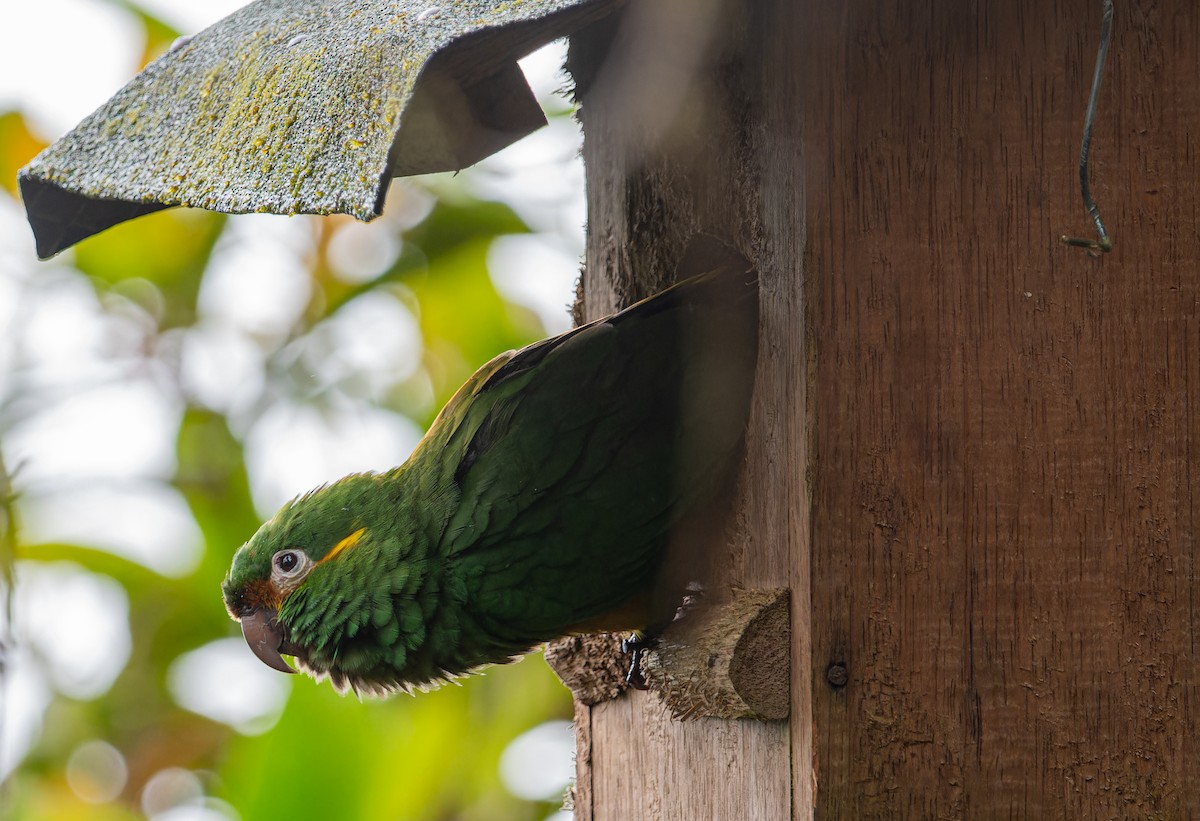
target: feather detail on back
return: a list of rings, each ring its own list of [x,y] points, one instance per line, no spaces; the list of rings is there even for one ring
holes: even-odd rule
[[[462,408],[447,408],[457,425],[445,443],[461,498],[438,544],[437,552],[459,565],[473,591],[464,606],[507,653],[509,636],[518,643],[550,638],[579,623],[599,618],[652,585],[672,524],[714,490],[738,450],[749,405],[757,348],[757,284],[751,271],[726,269],[695,277],[622,312],[493,361],[470,386],[470,401]]]

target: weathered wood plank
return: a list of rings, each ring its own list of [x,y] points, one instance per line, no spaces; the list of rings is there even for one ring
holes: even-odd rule
[[[750,586],[791,585],[794,641],[792,720],[784,725],[718,722],[679,725],[639,693],[587,713],[580,780],[591,792],[578,818],[784,818],[798,818],[1188,817],[1200,814],[1195,640],[1200,358],[1200,10],[1184,1],[1119,0],[1114,44],[1094,138],[1094,187],[1117,247],[1101,259],[1059,245],[1058,236],[1087,232],[1074,167],[1098,34],[1100,3],[1093,0],[775,2],[727,5],[663,0],[630,5],[647,16],[617,39],[621,72],[597,77],[583,94],[591,219],[584,309],[592,317],[665,283],[686,235],[697,228],[731,236],[759,267],[763,291],[760,369],[735,536],[717,562],[726,580]]]
[[[795,699],[807,717],[808,671],[801,669],[810,631],[807,621],[806,472],[793,455],[803,454],[804,340],[799,271],[802,223],[782,218],[764,234],[762,211],[777,205],[796,214],[799,146],[793,138],[799,110],[787,101],[772,100],[783,70],[795,72],[794,32],[780,31],[778,14],[795,18],[791,2],[770,2],[750,18],[741,3],[665,0],[632,5],[620,31],[587,33],[573,44],[573,70],[582,95],[589,194],[589,241],[583,291],[583,318],[595,317],[663,286],[674,272],[685,242],[698,229],[727,238],[757,263],[763,294],[763,340],[743,488],[772,487],[771,493],[745,492],[737,503],[735,534],[714,561],[718,583],[757,587],[790,587],[801,592],[793,607],[794,642],[802,649],[793,660]],[[720,721],[675,722],[653,696],[635,692],[576,714],[590,734],[580,739],[576,819],[785,819],[791,814],[793,733],[788,722]],[[586,70],[598,60],[595,51],[611,34],[614,59],[593,79]],[[771,49],[774,69],[744,64],[745,51]],[[760,142],[759,106],[770,114],[775,132]],[[811,756],[805,743],[797,759],[811,790]],[[785,178],[763,182],[759,176],[781,173]]]
[[[815,682],[819,814],[836,818],[957,817],[1179,817],[1197,814],[1194,623],[1197,406],[1197,157],[1200,19],[1193,3],[1119,2],[1116,40],[1095,136],[1094,187],[1116,243],[1113,254],[1096,259],[1056,243],[1059,234],[1087,231],[1073,169],[1099,29],[1100,2],[805,4],[805,89],[810,127],[805,132],[808,245],[805,261],[814,341],[814,660],[846,662],[850,684],[840,691]]]

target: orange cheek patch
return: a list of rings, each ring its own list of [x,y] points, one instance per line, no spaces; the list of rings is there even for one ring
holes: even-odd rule
[[[263,607],[278,611],[281,602],[281,597],[275,587],[267,580],[253,581],[246,585],[243,595],[244,604],[254,608]]]

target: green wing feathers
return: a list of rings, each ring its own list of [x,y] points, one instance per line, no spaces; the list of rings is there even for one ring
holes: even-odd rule
[[[616,608],[652,585],[671,526],[683,513],[713,491],[738,450],[748,410],[756,358],[758,286],[751,271],[727,269],[693,278],[618,314],[495,360],[462,393],[462,407],[446,407],[446,440],[442,473],[453,467],[452,480],[462,495],[438,543],[438,552],[459,567],[469,591],[464,605],[481,634],[511,655],[510,643],[524,648]]]

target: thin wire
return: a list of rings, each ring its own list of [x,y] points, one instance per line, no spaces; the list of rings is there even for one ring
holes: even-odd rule
[[[1085,238],[1062,236],[1060,241],[1070,246],[1084,248],[1092,252],[1109,252],[1112,248],[1112,242],[1105,228],[1097,206],[1091,195],[1089,183],[1089,157],[1092,132],[1098,101],[1100,87],[1110,41],[1114,9],[1112,0],[1103,0],[1103,17],[1100,41],[1094,73],[1092,86],[1086,114],[1079,163],[1080,185],[1083,201],[1088,214],[1094,222],[1099,238],[1095,240]]]

